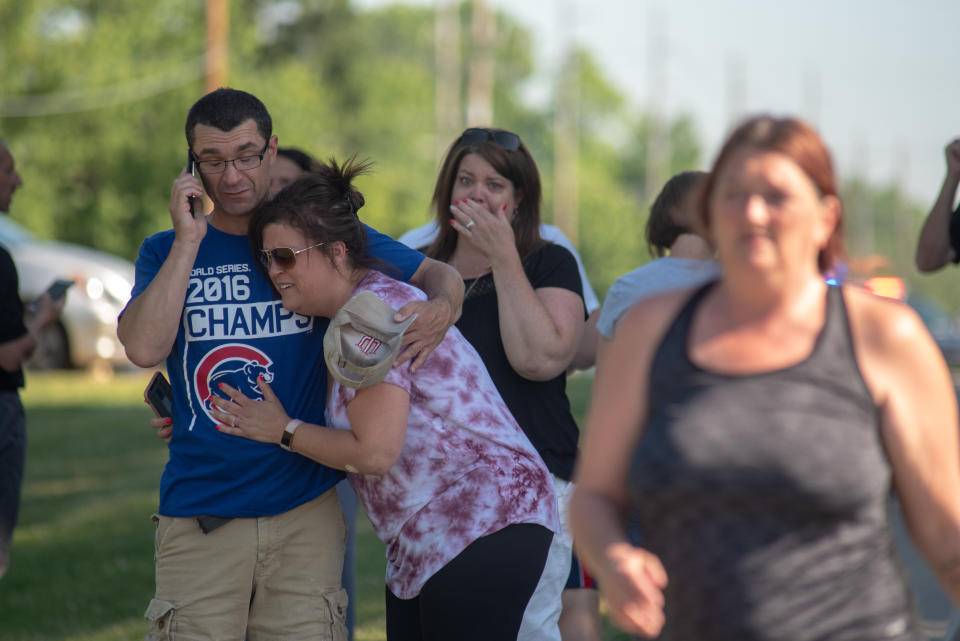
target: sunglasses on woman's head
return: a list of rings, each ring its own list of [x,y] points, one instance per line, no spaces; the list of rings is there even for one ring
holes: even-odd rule
[[[273,261],[280,267],[284,269],[288,269],[294,266],[297,259],[297,255],[310,249],[326,244],[321,242],[302,249],[296,250],[289,247],[279,247],[271,249],[260,249],[260,260],[264,267],[269,268]]]
[[[511,151],[515,151],[520,148],[521,142],[519,136],[513,133],[505,131],[490,130],[483,128],[468,128],[461,135],[460,140],[464,145],[476,144],[491,141],[506,150]]]

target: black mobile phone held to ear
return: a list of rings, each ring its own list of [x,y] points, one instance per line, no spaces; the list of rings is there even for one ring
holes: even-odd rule
[[[144,392],[144,398],[147,403],[153,410],[158,417],[165,418],[173,418],[173,392],[170,384],[162,372],[158,371],[153,375]]]
[[[196,163],[191,149],[188,147],[188,157],[187,170],[192,176],[196,176]],[[199,215],[197,202],[198,198],[194,196],[188,197],[191,214],[195,218]]]

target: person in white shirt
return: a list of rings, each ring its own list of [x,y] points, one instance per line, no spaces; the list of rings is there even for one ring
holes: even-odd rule
[[[617,278],[605,296],[597,325],[601,340],[601,347],[612,338],[618,321],[630,307],[639,301],[660,292],[694,286],[719,277],[720,272],[708,243],[694,231],[693,223],[700,190],[709,174],[701,171],[686,171],[674,175],[664,186],[652,205],[645,232],[649,250],[655,259]]]

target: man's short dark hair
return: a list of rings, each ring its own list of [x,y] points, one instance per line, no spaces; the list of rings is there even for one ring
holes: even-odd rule
[[[272,136],[272,119],[266,107],[258,98],[244,91],[228,88],[219,88],[205,95],[192,106],[187,115],[185,130],[188,145],[192,148],[195,140],[194,129],[199,124],[210,126],[225,132],[231,130],[251,118],[255,121],[258,131],[266,141]]]

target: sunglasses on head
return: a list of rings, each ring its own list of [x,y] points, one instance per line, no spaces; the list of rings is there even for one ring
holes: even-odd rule
[[[513,133],[505,131],[491,130],[483,128],[468,128],[461,135],[460,140],[464,145],[476,144],[491,141],[506,150],[511,151],[515,151],[520,148],[521,142],[519,136]]]
[[[297,259],[297,255],[310,249],[324,245],[326,243],[318,243],[302,249],[296,250],[289,247],[279,247],[271,249],[260,249],[260,260],[264,267],[268,269],[273,261],[280,267],[284,269],[288,269],[294,266]]]

